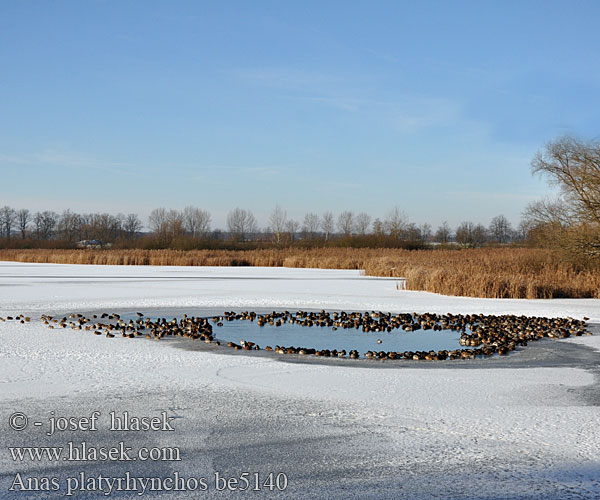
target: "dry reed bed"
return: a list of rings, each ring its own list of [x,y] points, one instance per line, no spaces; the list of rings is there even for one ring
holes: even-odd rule
[[[110,265],[231,266],[256,266],[343,269],[364,269],[365,273],[372,276],[405,277],[407,289],[422,290],[449,295],[496,298],[600,298],[600,271],[582,270],[562,261],[557,253],[540,249],[417,250],[334,248],[303,249],[299,248],[237,251],[221,250],[199,250],[189,251],[167,250],[0,250],[0,260],[25,262]]]

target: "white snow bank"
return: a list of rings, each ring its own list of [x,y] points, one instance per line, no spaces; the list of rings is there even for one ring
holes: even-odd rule
[[[361,276],[358,271],[251,267],[99,266],[0,262],[0,310],[4,312],[87,310],[104,308],[203,307],[230,309],[255,308],[321,308],[355,310],[378,310],[398,312],[410,312],[508,314],[555,317],[568,316],[580,319],[587,317],[593,322],[600,322],[600,299],[558,299],[546,300],[508,299],[486,299],[446,296],[425,292],[397,290],[395,279]]]

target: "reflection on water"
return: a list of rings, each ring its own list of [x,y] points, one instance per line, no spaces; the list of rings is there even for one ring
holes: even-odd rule
[[[328,327],[321,327],[317,326],[305,327],[295,324],[285,323],[278,327],[270,325],[258,326],[256,322],[244,321],[233,321],[224,323],[222,327],[214,326],[213,335],[222,341],[239,343],[243,340],[256,343],[263,349],[267,346],[275,347],[276,345],[335,350],[348,350],[356,349],[361,355],[369,350],[376,351],[407,351],[452,350],[461,348],[459,342],[460,332],[454,331],[445,331],[421,330],[414,332],[406,332],[402,330],[394,330],[390,332],[370,332],[366,333],[356,329],[339,329],[335,331]]]
[[[91,320],[79,313],[63,318],[58,326],[82,330],[83,324],[98,321],[85,326],[86,330],[94,330],[94,334],[114,338],[115,334],[131,338],[143,336],[157,340],[178,338],[203,341],[216,347],[223,345],[236,350],[254,350],[260,348],[282,354],[291,354],[358,358],[361,354],[368,358],[425,360],[470,359],[480,356],[505,355],[530,342],[549,337],[557,339],[588,334],[585,322],[569,318],[553,318],[507,315],[412,313],[321,311],[223,312],[211,310],[156,309],[142,312],[124,311],[111,314],[93,314]]]
[[[418,351],[422,352],[461,349],[459,331],[449,329],[438,331],[431,329],[418,329],[414,331],[406,331],[397,327],[388,332],[384,329],[380,331],[364,331],[360,328],[338,328],[318,325],[318,321],[312,322],[313,326],[304,326],[298,322],[293,322],[292,317],[296,317],[295,313],[288,316],[289,321],[281,321],[281,327],[267,323],[262,326],[258,322],[259,312],[254,321],[237,319],[228,321],[227,314],[222,311],[190,308],[185,310],[169,308],[144,310],[144,316],[154,321],[178,322],[184,317],[209,318],[215,340],[220,340],[223,346],[230,341],[238,345],[245,341],[257,344],[262,350],[269,346],[274,349],[278,346],[322,350],[350,351],[356,350],[361,359],[368,351],[379,352],[393,352]],[[121,317],[127,321],[138,318],[134,311],[121,311]],[[470,334],[470,327],[465,325],[465,332]],[[279,318],[284,313],[277,313]]]

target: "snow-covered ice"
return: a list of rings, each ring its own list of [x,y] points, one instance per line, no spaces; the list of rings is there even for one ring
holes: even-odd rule
[[[128,470],[151,477],[176,472],[214,478],[215,472],[238,477],[244,472],[285,472],[290,480],[287,490],[276,497],[309,498],[600,498],[600,420],[598,388],[600,335],[555,342],[558,357],[563,347],[582,359],[571,366],[485,365],[485,361],[470,370],[452,362],[430,369],[400,363],[397,368],[381,369],[378,361],[337,364],[303,364],[262,357],[220,355],[213,352],[182,349],[162,342],[103,337],[70,330],[47,330],[39,320],[40,313],[182,310],[316,309],[371,310],[402,312],[472,313],[588,317],[592,323],[600,323],[600,299],[504,300],[466,298],[397,290],[395,280],[364,277],[356,271],[272,268],[233,268],[85,266],[0,262],[0,316],[23,314],[32,316],[32,324],[0,323],[0,391],[3,442],[11,446],[59,446],[72,439],[105,442],[124,440],[132,446],[168,444],[181,447],[183,458],[179,463],[65,463],[13,461],[5,447],[0,458],[2,485],[0,498],[61,498],[65,489],[55,492],[8,492],[17,471],[33,476],[55,475],[63,480],[82,471],[116,477]],[[8,427],[9,416],[18,410],[45,423],[52,410],[57,415],[87,416],[96,409],[105,417],[111,409],[135,415],[157,415],[163,410],[176,417],[174,433],[131,434],[70,432],[48,436],[34,427],[18,432]],[[173,498],[268,496],[269,492],[216,492],[209,483],[208,492],[173,493]],[[112,492],[111,498],[139,498],[137,492]],[[81,498],[106,498],[102,491]],[[172,497],[165,491],[152,495]],[[508,357],[518,361],[520,352]]]

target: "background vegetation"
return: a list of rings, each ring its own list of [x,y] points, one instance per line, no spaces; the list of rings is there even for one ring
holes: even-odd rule
[[[260,229],[251,210],[236,208],[228,213],[226,230],[211,230],[211,216],[208,211],[189,206],[180,211],[157,208],[149,216],[147,233],[137,214],[78,214],[66,209],[61,215],[51,211],[31,212],[27,209],[16,210],[7,206],[0,209],[0,259],[27,262],[49,262],[83,264],[222,266],[281,266],[364,270],[368,275],[406,278],[406,288],[452,295],[501,298],[600,297],[600,142],[563,137],[547,144],[531,162],[532,172],[546,177],[560,192],[555,198],[539,200],[528,205],[516,230],[502,214],[493,218],[487,227],[468,221],[463,222],[453,231],[445,221],[434,232],[429,224],[416,225],[396,206],[381,220],[364,213],[306,213],[302,223],[287,217],[286,210],[277,205],[271,214],[267,227]]]
[[[368,276],[406,277],[406,288],[450,295],[497,298],[554,298],[563,297],[586,298],[600,298],[600,268],[585,268],[563,261],[560,253],[550,249],[504,248],[416,250],[337,247],[307,248],[290,247],[248,250],[194,250],[190,251],[172,250],[54,250],[50,249],[20,250],[8,249],[0,250],[0,260],[27,262],[115,265],[237,266],[254,266],[347,269],[364,270]]]

